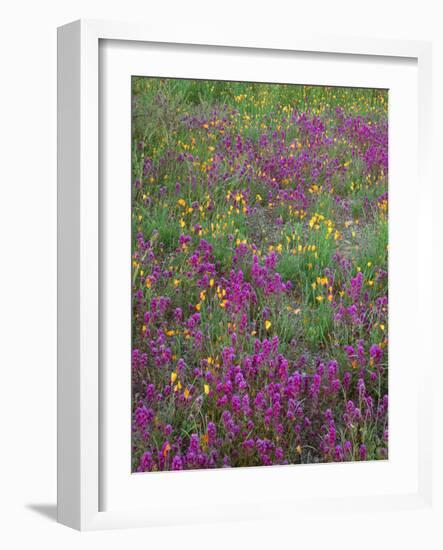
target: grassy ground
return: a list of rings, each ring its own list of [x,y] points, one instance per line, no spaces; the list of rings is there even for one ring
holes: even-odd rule
[[[140,78],[133,78],[133,261],[133,471],[377,459],[387,457],[387,265],[388,241],[387,91],[381,90]]]

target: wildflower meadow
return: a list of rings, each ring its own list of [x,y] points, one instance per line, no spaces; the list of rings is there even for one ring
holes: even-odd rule
[[[375,460],[388,458],[388,90],[132,77],[132,472]]]

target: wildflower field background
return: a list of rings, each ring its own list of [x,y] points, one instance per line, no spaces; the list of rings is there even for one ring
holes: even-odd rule
[[[132,84],[132,209],[133,223],[132,262],[132,467],[134,472],[383,459],[388,457],[388,91],[380,90],[133,77]]]

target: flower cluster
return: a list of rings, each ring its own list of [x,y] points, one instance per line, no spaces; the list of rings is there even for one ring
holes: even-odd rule
[[[387,207],[388,148],[387,97],[386,91],[200,81],[133,78],[132,407],[132,469],[138,472],[265,465],[386,459],[388,452],[388,362]]]

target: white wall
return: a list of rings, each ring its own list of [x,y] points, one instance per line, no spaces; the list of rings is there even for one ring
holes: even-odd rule
[[[270,2],[227,0],[217,2],[185,0],[150,1],[146,0],[66,0],[58,2],[18,0],[2,4],[0,29],[2,80],[0,87],[0,186],[0,237],[2,257],[0,268],[0,317],[2,325],[0,344],[0,411],[1,425],[0,476],[0,545],[6,548],[78,548],[96,548],[98,544],[114,548],[190,547],[197,548],[240,547],[241,541],[250,548],[297,546],[297,529],[312,530],[313,548],[324,546],[332,538],[342,538],[344,548],[356,546],[361,549],[375,547],[371,534],[380,530],[379,547],[388,547],[387,539],[404,548],[437,547],[423,541],[430,534],[407,513],[392,518],[390,526],[379,517],[373,524],[361,515],[352,519],[362,523],[362,537],[359,542],[346,539],[346,523],[335,518],[301,526],[272,523],[265,525],[204,526],[184,528],[79,534],[56,524],[45,516],[55,514],[56,478],[56,70],[56,27],[73,19],[88,18],[150,21],[160,18],[192,28],[200,26],[243,29],[246,24],[261,33],[296,33],[298,27],[328,34],[434,40],[434,103],[436,150],[443,150],[440,126],[443,122],[439,98],[443,98],[443,19],[438,10],[439,1],[335,0],[291,1],[275,0]],[[437,237],[442,248],[442,224],[438,218]],[[440,282],[434,297],[441,302]],[[442,183],[441,172],[434,175]]]

